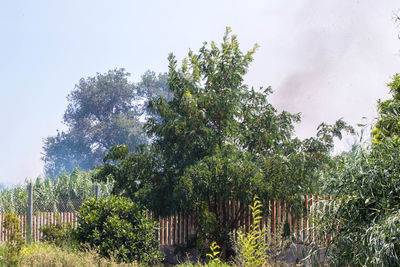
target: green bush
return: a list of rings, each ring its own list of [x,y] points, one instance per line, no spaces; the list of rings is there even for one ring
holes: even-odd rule
[[[348,265],[353,266],[400,266],[400,141],[393,139],[388,139],[381,143],[377,143],[369,149],[363,149],[359,147],[355,147],[352,152],[344,156],[337,164],[337,168],[333,170],[326,179],[325,184],[327,193],[333,195],[333,200],[322,200],[318,202],[314,214],[314,232],[318,240],[324,240],[328,243],[325,258],[335,265],[342,266]],[[319,246],[319,250],[324,248]],[[311,252],[315,254],[316,250]]]
[[[267,264],[268,258],[267,252],[268,248],[268,244],[266,242],[266,233],[265,228],[261,228],[262,215],[261,217],[262,209],[262,205],[256,195],[253,201],[253,205],[250,206],[252,213],[252,217],[253,221],[250,227],[250,231],[247,233],[240,231],[237,232],[238,236],[236,247],[236,252],[237,254],[235,260],[239,267],[240,266],[250,267],[263,266]]]
[[[120,262],[130,262],[135,261],[149,263],[151,264],[161,260],[161,255],[158,249],[159,245],[155,230],[158,224],[155,221],[147,217],[145,211],[140,208],[137,204],[132,202],[125,198],[112,196],[112,197],[96,199],[92,198],[83,203],[78,215],[78,226],[75,232],[75,237],[80,244],[86,245],[95,250],[101,255],[109,258],[113,257]]]
[[[43,235],[42,240],[47,243],[53,244],[57,246],[61,247],[65,245],[72,245],[73,243],[73,231],[72,226],[70,223],[66,224],[56,223],[58,224],[47,225],[43,225],[39,230],[41,231]]]
[[[17,215],[13,213],[7,213],[4,218],[2,223],[4,228],[3,233],[7,236],[6,247],[6,261],[7,266],[15,266],[18,262],[20,253],[23,246],[25,242],[21,234],[20,221]]]

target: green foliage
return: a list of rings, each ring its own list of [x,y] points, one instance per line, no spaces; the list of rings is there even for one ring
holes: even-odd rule
[[[92,198],[86,201],[82,206],[79,212],[78,219],[78,226],[75,233],[77,241],[83,244],[87,244],[101,255],[109,258],[113,257],[120,262],[130,262],[135,261],[149,263],[154,263],[160,260],[161,256],[158,250],[158,240],[155,233],[157,223],[153,220],[147,217],[145,211],[135,203],[131,202],[125,198],[120,198],[113,196],[112,197],[96,199]]]
[[[3,189],[0,193],[0,210],[1,214],[4,214],[8,212],[19,214],[24,214],[26,213],[28,198],[28,194],[27,190],[26,185],[22,186],[14,186],[16,187],[10,189],[8,188]]]
[[[140,266],[136,263],[127,264],[123,263],[118,263],[111,259],[103,258],[94,251],[81,251],[65,247],[59,247],[52,244],[40,243],[33,243],[24,247],[21,252],[19,266],[22,267],[51,267],[58,266],[69,267],[86,266],[91,267],[95,266],[102,267],[115,267],[119,266],[124,267],[131,267]]]
[[[246,206],[251,203],[253,195],[257,194],[263,199],[286,199],[291,206],[298,200],[301,194],[314,192],[319,178],[319,171],[329,165],[330,161],[329,153],[333,146],[333,137],[341,137],[341,130],[353,130],[340,120],[333,126],[323,124],[319,127],[317,137],[302,141],[294,136],[294,124],[300,121],[300,114],[291,114],[285,111],[280,113],[269,103],[270,88],[250,89],[243,81],[258,45],[245,53],[241,51],[237,37],[227,28],[221,45],[204,43],[197,54],[190,50],[180,67],[172,53],[169,57],[168,83],[171,95],[170,99],[154,98],[148,104],[153,115],[144,126],[153,141],[151,145],[138,148],[132,154],[127,146],[118,146],[110,150],[95,178],[101,182],[111,178],[114,182],[113,192],[131,198],[135,201],[141,203],[158,215],[168,215],[177,211],[196,212],[199,238],[203,240],[203,248],[209,247],[208,240],[214,240],[219,244],[229,245],[229,232],[237,228],[243,213],[238,209],[233,216],[228,217],[220,207],[233,200],[238,200]]]
[[[74,90],[67,97],[69,104],[64,115],[64,122],[68,127],[67,131],[58,132],[56,136],[45,137],[43,147],[44,151],[42,159],[45,163],[46,174],[54,177],[64,172],[70,172],[75,168],[88,170],[97,165],[101,164],[101,160],[112,146],[120,144],[126,144],[131,148],[147,142],[145,134],[139,116],[148,114],[145,106],[141,102],[147,102],[149,97],[160,95],[168,97],[168,87],[166,83],[166,74],[156,76],[154,72],[147,71],[142,77],[142,81],[137,85],[128,81],[129,74],[123,69],[113,69],[104,74],[97,73],[95,77],[82,78],[76,85]]]
[[[387,138],[390,137],[396,140],[400,138],[400,78],[400,74],[395,74],[392,82],[388,84],[392,98],[384,101],[378,100],[378,116],[375,128],[372,132],[373,138],[373,143],[382,142]]]
[[[69,222],[69,224],[55,223],[57,224],[44,225],[39,229],[42,234],[43,234],[42,239],[42,241],[48,243],[53,244],[60,247],[67,246],[71,246],[73,243],[73,231],[72,226]]]
[[[63,174],[54,179],[48,177],[43,179],[39,177],[33,184],[34,203],[33,212],[61,212],[74,211],[78,210],[82,202],[88,198],[94,195],[94,185],[99,185],[99,196],[109,196],[111,192],[111,183],[94,183],[91,177],[96,172],[87,172],[76,169],[69,174]],[[20,185],[9,189],[3,189],[0,193],[0,213],[13,212],[19,214],[26,214],[28,197],[27,188],[28,182],[24,185]]]
[[[209,267],[217,267],[230,266],[227,264],[222,262],[220,258],[221,254],[220,249],[216,242],[212,242],[211,246],[210,247],[211,253],[207,253],[206,256],[207,256],[209,260],[206,266]]]
[[[6,258],[7,266],[15,266],[19,261],[19,256],[22,248],[25,242],[22,236],[19,219],[16,214],[10,213],[5,214],[2,224],[4,228],[3,234],[7,236],[6,247]]]
[[[345,155],[338,161],[337,165],[326,178],[325,193],[334,195],[332,201],[320,201],[315,214],[315,231],[318,235],[318,240],[323,240],[327,237],[328,246],[327,257],[331,262],[341,266],[345,265],[378,266],[398,266],[400,262],[400,169],[399,139],[386,138],[383,142],[378,142],[367,150],[357,146],[349,153]]]
[[[378,117],[375,128],[372,132],[372,145],[368,147],[354,146],[351,151],[338,158],[335,166],[327,175],[325,181],[325,193],[334,195],[332,201],[319,201],[315,216],[315,230],[320,240],[326,240],[328,246],[327,255],[331,262],[340,265],[385,266],[400,266],[400,167],[400,141],[399,137],[400,129],[400,75],[396,74],[389,85],[392,98],[385,101],[378,101]],[[316,253],[318,249],[311,252]]]
[[[265,228],[261,228],[262,215],[262,205],[259,199],[255,196],[253,201],[253,205],[250,206],[252,213],[252,218],[253,220],[250,226],[250,231],[247,233],[240,231],[237,232],[238,236],[236,243],[236,256],[235,261],[239,266],[252,267],[260,266],[261,267],[267,264],[268,258],[267,250],[269,249],[267,242],[267,234]]]

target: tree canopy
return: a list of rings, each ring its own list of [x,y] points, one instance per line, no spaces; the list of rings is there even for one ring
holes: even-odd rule
[[[141,117],[148,115],[145,105],[150,97],[159,96],[168,97],[168,87],[166,83],[166,74],[161,74],[157,76],[154,72],[148,71],[142,76],[141,82],[135,84],[128,81],[129,73],[122,69],[113,69],[104,74],[97,73],[95,77],[82,78],[67,98],[69,103],[64,115],[63,120],[67,127],[67,131],[58,131],[57,135],[45,138],[43,147],[44,151],[42,159],[45,163],[45,173],[53,177],[65,171],[70,172],[77,167],[86,170],[100,164],[111,146],[125,144],[131,149],[148,141],[144,132]]]
[[[392,82],[388,84],[392,98],[384,101],[378,101],[378,117],[376,123],[375,128],[372,132],[373,138],[373,142],[375,143],[384,141],[386,138],[390,137],[395,139],[399,139],[400,135],[400,74],[395,74]]]
[[[157,214],[168,214],[178,211],[197,211],[199,230],[203,236],[211,235],[212,240],[228,243],[228,232],[237,227],[238,220],[243,216],[243,209],[238,209],[234,216],[227,218],[220,206],[231,200],[240,200],[247,207],[255,194],[265,199],[286,199],[292,202],[302,194],[313,192],[318,179],[318,173],[329,161],[329,153],[333,145],[333,136],[341,137],[341,130],[353,130],[340,120],[334,125],[321,124],[317,136],[302,141],[294,136],[294,124],[300,121],[300,115],[286,112],[278,112],[268,100],[271,88],[249,88],[244,82],[244,76],[247,72],[257,46],[245,53],[240,50],[237,36],[231,35],[228,27],[220,46],[213,42],[204,44],[197,54],[190,50],[180,67],[172,53],[169,57],[168,83],[171,95],[169,100],[162,97],[150,99],[149,109],[155,116],[149,119],[145,125],[146,132],[152,140],[151,145],[145,146],[133,153],[124,145],[113,147],[104,159],[104,165],[97,174],[96,179],[103,180],[110,178],[114,180],[114,193],[126,196],[140,202]]]

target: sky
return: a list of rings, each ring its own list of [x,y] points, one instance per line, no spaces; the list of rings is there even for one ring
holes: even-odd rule
[[[181,61],[190,49],[197,51],[204,41],[221,41],[226,26],[230,26],[238,38],[243,50],[249,50],[256,42],[260,46],[245,78],[246,83],[253,87],[271,86],[274,92],[270,100],[278,109],[302,113],[302,123],[296,127],[298,136],[304,138],[315,134],[317,126],[322,122],[332,123],[340,117],[354,125],[362,121],[365,116],[369,122],[375,117],[377,100],[389,98],[387,85],[394,73],[400,72],[400,42],[398,35],[400,28],[393,19],[395,13],[399,11],[400,3],[394,0],[377,1],[371,0],[299,0],[287,1],[277,0],[259,1],[213,0],[191,1],[166,0],[143,1],[129,0],[101,1],[97,0],[73,1],[10,1],[0,0],[0,149],[0,183],[6,185],[22,183],[27,179],[34,179],[44,173],[41,158],[43,138],[56,134],[56,129],[65,130],[62,117],[68,103],[66,97],[80,79],[122,67],[131,73],[131,81],[138,81],[143,73],[149,69],[159,73],[167,71],[167,56],[172,51]]]

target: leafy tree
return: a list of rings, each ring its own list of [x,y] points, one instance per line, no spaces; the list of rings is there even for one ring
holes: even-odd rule
[[[129,74],[123,69],[115,69],[103,74],[98,74],[94,77],[90,77],[80,80],[73,91],[67,97],[69,104],[64,115],[64,123],[69,127],[66,132],[58,132],[56,136],[47,137],[44,141],[44,151],[42,159],[45,163],[45,172],[52,177],[66,171],[71,172],[75,167],[87,170],[100,163],[110,147],[119,144],[126,144],[131,148],[147,142],[140,116],[148,114],[142,102],[146,102],[148,98],[157,95],[168,96],[168,88],[165,74],[157,75],[153,72],[148,71],[142,77],[142,81],[136,85],[128,81]]]
[[[169,100],[162,97],[154,98],[149,102],[149,107],[154,116],[144,125],[153,141],[150,146],[143,146],[132,154],[127,146],[121,145],[111,149],[95,178],[101,180],[109,178],[114,180],[114,193],[129,197],[141,203],[158,214],[168,214],[176,211],[197,212],[198,229],[201,240],[214,240],[226,246],[229,242],[228,232],[238,227],[238,221],[242,218],[244,207],[250,204],[255,193],[264,199],[276,198],[294,200],[304,193],[312,192],[315,188],[318,178],[317,171],[330,162],[329,153],[333,145],[333,136],[341,137],[341,129],[353,130],[340,120],[333,126],[322,124],[316,137],[302,141],[294,137],[294,123],[301,121],[299,114],[280,113],[268,102],[268,95],[273,91],[269,88],[256,90],[244,84],[243,79],[253,58],[257,46],[244,54],[240,49],[237,39],[228,28],[220,47],[212,41],[209,47],[206,42],[197,55],[190,50],[179,69],[174,55],[169,55],[168,85],[172,96]],[[226,215],[226,204],[232,200],[240,200],[243,205],[231,218]]]
[[[384,101],[378,101],[378,118],[376,124],[376,128],[372,131],[373,139],[373,143],[382,142],[385,138],[390,137],[395,139],[399,139],[400,135],[400,74],[395,74],[392,82],[388,84],[392,98]]]

